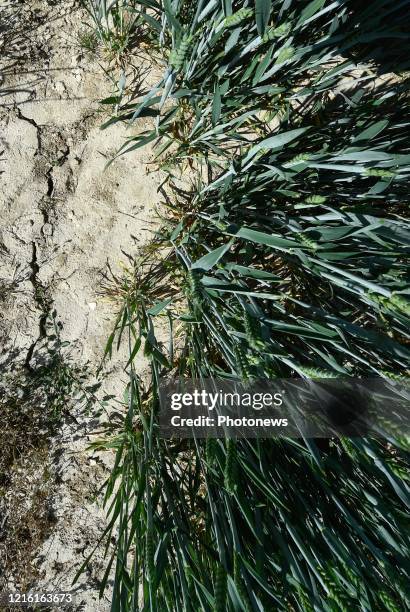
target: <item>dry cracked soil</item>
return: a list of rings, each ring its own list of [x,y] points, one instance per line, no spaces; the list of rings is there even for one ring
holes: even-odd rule
[[[152,154],[149,150],[120,158],[105,168],[128,134],[125,127],[118,124],[107,130],[99,129],[104,119],[99,100],[111,94],[112,83],[97,54],[84,49],[81,43],[88,15],[78,2],[0,0],[0,407],[2,411],[0,485],[0,590],[77,591],[77,610],[109,610],[109,587],[101,600],[97,594],[106,563],[101,544],[74,587],[70,586],[75,574],[99,539],[106,521],[98,492],[110,468],[110,458],[90,454],[87,447],[99,425],[98,417],[71,404],[58,425],[50,427],[43,413],[50,401],[50,389],[35,389],[28,400],[20,383],[38,367],[38,355],[49,339],[52,312],[61,338],[70,345],[70,358],[75,360],[76,368],[92,371],[99,363],[115,318],[115,309],[101,294],[101,282],[108,265],[115,271],[153,235],[160,176],[147,171]],[[104,392],[117,396],[122,393],[124,356],[120,351],[111,362],[103,382]]]

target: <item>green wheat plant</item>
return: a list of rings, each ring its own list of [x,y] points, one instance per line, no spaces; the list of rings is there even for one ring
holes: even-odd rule
[[[410,160],[407,135],[409,116],[406,2],[294,1],[171,1],[134,3],[138,18],[160,51],[165,73],[156,87],[134,100],[120,105],[106,125],[125,120],[133,131],[119,156],[152,142],[160,165],[168,174],[168,215],[144,261],[137,263],[130,281],[116,283],[120,306],[116,325],[107,345],[107,357],[117,342],[127,342],[129,379],[120,422],[97,447],[114,449],[117,457],[105,491],[109,525],[102,537],[115,542],[100,591],[114,572],[113,610],[203,611],[363,611],[402,610],[408,607],[408,542],[406,536],[408,441],[404,434],[387,440],[369,438],[232,440],[163,440],[158,435],[159,383],[163,376],[238,379],[373,377],[409,381],[409,224],[407,219]],[[175,188],[174,176],[188,171],[194,176],[188,193]],[[139,133],[136,118],[154,116],[153,128]],[[139,377],[135,364],[144,356],[148,377]],[[168,342],[161,341],[166,324]]]

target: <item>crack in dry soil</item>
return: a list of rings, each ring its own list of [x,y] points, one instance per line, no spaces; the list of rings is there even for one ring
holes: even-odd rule
[[[36,129],[37,135],[37,139],[38,145],[37,150],[34,154],[34,156],[38,155],[41,151],[41,129],[33,119],[24,116],[19,106],[16,106],[16,110],[17,116],[20,120],[28,122],[31,125]]]
[[[46,289],[38,278],[38,274],[40,270],[37,260],[37,246],[35,240],[32,243],[32,257],[30,263],[31,273],[29,277],[34,289],[34,299],[42,313],[39,317],[39,325],[38,336],[31,344],[27,352],[24,364],[29,371],[34,371],[34,370],[30,363],[34,353],[35,349],[39,342],[47,336],[46,322],[51,310],[52,299],[46,297]]]

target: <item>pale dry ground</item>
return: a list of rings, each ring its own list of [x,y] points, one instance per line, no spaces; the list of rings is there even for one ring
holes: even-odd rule
[[[0,279],[0,363],[13,349],[16,360],[29,366],[33,350],[43,339],[45,312],[55,309],[62,326],[61,337],[72,344],[78,363],[89,362],[93,368],[99,363],[115,317],[114,307],[100,296],[101,276],[109,262],[114,271],[120,272],[122,261],[148,241],[156,225],[155,210],[159,200],[157,189],[161,176],[146,171],[152,155],[148,149],[120,158],[106,170],[105,165],[121,145],[128,131],[118,124],[104,131],[98,129],[103,120],[98,100],[111,94],[110,83],[95,57],[81,48],[79,38],[86,15],[76,2],[0,0],[1,21],[0,46],[3,58],[0,67]],[[95,496],[109,470],[109,460],[92,456],[85,450],[96,422],[75,413],[65,422],[59,434],[52,439],[48,454],[52,472],[50,488],[55,522],[47,539],[34,555],[39,574],[38,589],[70,590],[75,572],[99,537],[104,525],[104,514]],[[106,565],[100,548],[85,574],[80,579],[84,610],[108,610],[109,592],[103,601],[97,601],[98,585]],[[104,385],[107,393],[121,394],[126,377],[123,371],[125,352],[114,355]],[[16,575],[11,587],[18,588],[19,582]],[[36,481],[30,475],[27,486]]]

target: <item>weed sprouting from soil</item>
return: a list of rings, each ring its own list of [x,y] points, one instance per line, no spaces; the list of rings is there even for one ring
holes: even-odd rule
[[[80,47],[89,53],[94,54],[97,50],[99,42],[97,36],[95,32],[89,28],[85,28],[79,33],[78,38],[78,42]]]

